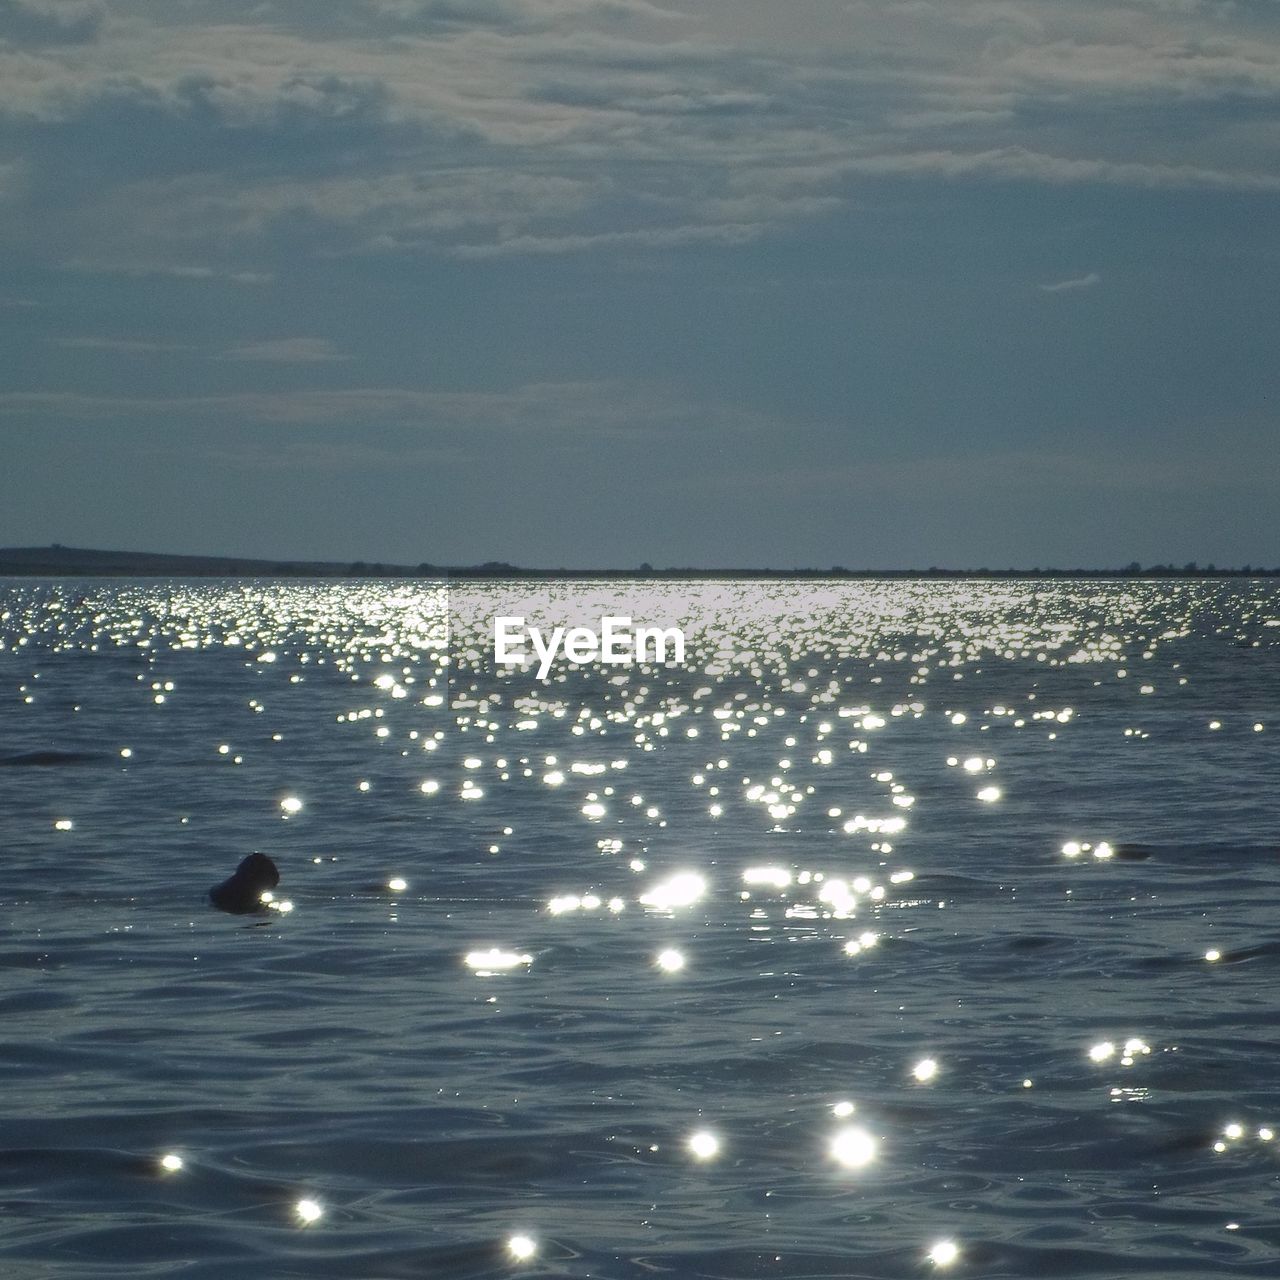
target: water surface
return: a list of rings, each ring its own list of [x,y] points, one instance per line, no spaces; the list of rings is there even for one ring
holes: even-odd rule
[[[0,1272],[16,1277],[827,1276],[1273,1276],[1280,1272],[1276,987],[1280,972],[1280,809],[1275,798],[1280,697],[1280,600],[1273,584],[1194,582],[417,584],[406,582],[112,582],[0,583]],[[489,629],[498,612],[560,623],[617,613],[685,628],[684,666],[556,667],[550,680],[493,666]],[[275,902],[258,917],[212,911],[206,891],[254,849],[271,855],[283,874]]]

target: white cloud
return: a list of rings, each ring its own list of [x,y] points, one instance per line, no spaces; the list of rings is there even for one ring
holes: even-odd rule
[[[340,352],[330,339],[315,337],[295,337],[263,340],[241,344],[224,353],[227,359],[273,363],[317,363],[339,361],[349,358]]]
[[[487,244],[462,244],[453,246],[449,251],[455,257],[476,259],[523,254],[554,254],[579,252],[605,248],[667,248],[699,244],[743,244],[755,238],[765,229],[761,224],[723,224],[651,228],[614,232],[587,233],[555,236],[519,235]]]
[[[850,159],[843,167],[853,174],[920,176],[955,178],[979,176],[1038,182],[1054,185],[1093,183],[1146,188],[1201,188],[1244,191],[1280,191],[1280,175],[1266,172],[1241,172],[1199,167],[1075,158],[1035,152],[1017,146],[977,152],[965,152],[936,150],[863,156]]]
[[[71,272],[139,277],[155,276],[194,281],[220,281],[243,285],[260,285],[272,283],[274,273],[213,267],[176,262],[133,261],[71,259],[59,264],[67,271]],[[154,250],[154,242],[150,247]]]
[[[1037,287],[1042,291],[1049,293],[1057,293],[1090,288],[1100,283],[1102,276],[1094,270],[1082,276],[1064,279],[1053,283],[1041,284]]]

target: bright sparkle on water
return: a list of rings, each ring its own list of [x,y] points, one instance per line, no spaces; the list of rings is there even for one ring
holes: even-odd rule
[[[720,1149],[719,1139],[711,1132],[703,1130],[691,1135],[688,1141],[689,1149],[698,1160],[708,1160],[716,1156]]]
[[[878,1147],[877,1140],[864,1129],[853,1127],[845,1127],[838,1131],[830,1141],[830,1153],[833,1159],[844,1168],[853,1169],[861,1168],[869,1164],[876,1158]]]
[[[786,888],[791,882],[791,873],[783,867],[749,867],[742,873],[744,883],[755,886],[765,886],[780,890]]]
[[[515,1260],[524,1261],[533,1257],[537,1251],[536,1241],[530,1236],[526,1234],[517,1234],[510,1237],[507,1242],[508,1251]]]
[[[324,1211],[322,1205],[313,1199],[303,1198],[298,1201],[295,1206],[295,1213],[302,1224],[307,1225],[316,1221],[322,1216]]]
[[[485,950],[473,950],[464,957],[465,964],[476,972],[478,976],[491,976],[532,964],[532,955],[493,947]]]
[[[955,1263],[960,1255],[959,1247],[952,1241],[944,1240],[935,1244],[929,1252],[928,1260],[939,1267],[948,1267]]]
[[[677,874],[666,881],[654,886],[640,897],[640,903],[661,911],[690,906],[699,901],[707,893],[707,883],[704,877],[696,873],[687,872]]]

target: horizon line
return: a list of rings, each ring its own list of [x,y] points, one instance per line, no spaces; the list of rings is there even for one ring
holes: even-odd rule
[[[1194,560],[1181,565],[1159,563],[1146,566],[1133,559],[1123,567],[939,567],[849,568],[840,564],[829,567],[716,567],[676,566],[657,567],[645,561],[637,566],[577,568],[528,567],[495,560],[471,565],[441,565],[423,561],[415,565],[369,560],[303,560],[278,558],[76,548],[53,542],[47,546],[0,548],[0,576],[159,576],[164,573],[206,577],[275,576],[318,577],[610,577],[835,577],[839,578],[918,577],[1263,577],[1280,576],[1280,567],[1201,565]]]

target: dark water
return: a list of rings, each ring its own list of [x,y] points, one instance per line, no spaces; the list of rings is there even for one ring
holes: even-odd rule
[[[1280,599],[1274,586],[1248,583],[578,584],[531,590],[379,583],[114,583],[0,583],[0,1276],[11,1277],[580,1277],[1259,1276],[1280,1275],[1280,752]],[[678,621],[690,639],[685,666],[494,672],[486,632],[494,613]],[[205,893],[255,849],[281,868],[274,909],[239,917],[211,910]]]

